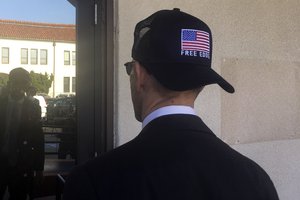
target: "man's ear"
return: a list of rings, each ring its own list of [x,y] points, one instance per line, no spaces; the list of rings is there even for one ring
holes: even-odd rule
[[[148,74],[145,68],[138,62],[137,61],[135,66],[134,64],[134,74],[136,81],[135,80],[136,84],[136,87],[139,92],[142,88],[142,91],[145,87],[145,86],[148,76]]]

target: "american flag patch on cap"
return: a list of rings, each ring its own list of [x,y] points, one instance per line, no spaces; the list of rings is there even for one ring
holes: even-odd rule
[[[191,29],[182,29],[181,32],[181,50],[184,51],[186,50],[197,51],[205,52],[209,54],[210,52],[210,37],[209,33],[204,31]]]

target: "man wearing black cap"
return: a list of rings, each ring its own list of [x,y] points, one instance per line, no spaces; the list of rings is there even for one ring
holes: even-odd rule
[[[229,93],[234,93],[234,88],[211,68],[212,48],[212,36],[209,27],[202,21],[177,9],[159,11],[135,25],[134,42],[132,50],[132,61],[125,64],[130,80],[132,98],[136,120],[142,122],[143,129],[136,138],[106,154],[75,169],[68,179],[65,188],[65,199],[124,199],[199,200],[203,199],[208,200],[277,200],[278,196],[273,184],[266,172],[254,162],[240,154],[216,137],[195,113],[194,108],[194,101],[205,85],[216,83]]]
[[[0,199],[3,199],[6,188],[8,188],[10,199],[23,200],[27,199],[27,195],[31,194],[32,184],[34,179],[41,178],[44,165],[44,138],[42,132],[40,120],[41,116],[41,110],[40,106],[25,95],[25,92],[31,84],[30,74],[22,68],[15,68],[10,72],[6,90],[6,92],[0,96]]]

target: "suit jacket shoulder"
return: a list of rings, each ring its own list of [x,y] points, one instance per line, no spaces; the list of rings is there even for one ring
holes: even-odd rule
[[[214,135],[210,129],[205,125],[199,117],[191,115],[171,115],[161,117],[154,120],[147,125],[136,138],[104,155],[76,168],[71,174],[67,181],[65,194],[69,197],[71,192],[74,200],[83,193],[89,193],[93,198],[100,199],[167,199],[183,200],[181,199],[197,200],[201,199],[214,200],[236,199],[251,200],[255,199],[274,200],[278,199],[277,193],[271,180],[264,170],[254,162],[234,150]],[[75,189],[76,185],[83,182],[89,187],[83,191]],[[86,177],[80,178],[81,174]]]

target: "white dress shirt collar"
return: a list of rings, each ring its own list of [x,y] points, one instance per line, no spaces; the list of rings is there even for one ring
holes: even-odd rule
[[[145,117],[142,123],[142,128],[144,128],[148,123],[157,118],[165,115],[180,114],[185,114],[196,115],[196,113],[194,109],[192,107],[180,105],[174,105],[170,106],[162,107],[154,111]]]

